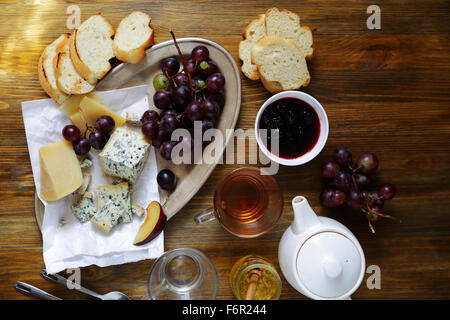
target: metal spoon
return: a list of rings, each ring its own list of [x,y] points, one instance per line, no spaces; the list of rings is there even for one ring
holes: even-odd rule
[[[46,292],[27,283],[19,281],[18,281],[14,283],[14,288],[18,291],[26,295],[27,295],[45,300],[63,300]]]
[[[76,286],[74,289],[80,292],[84,293],[102,300],[131,300],[128,296],[121,292],[117,291],[110,292],[102,295],[80,286]],[[41,270],[40,275],[45,279],[52,282],[67,286],[67,279],[57,274],[50,275],[46,273],[48,272],[45,269]]]

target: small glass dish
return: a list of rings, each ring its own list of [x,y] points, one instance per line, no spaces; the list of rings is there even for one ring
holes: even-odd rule
[[[152,300],[215,300],[218,290],[218,275],[215,267],[208,257],[200,251],[192,248],[177,248],[166,252],[156,260],[152,266],[150,271],[147,285],[149,298]]]

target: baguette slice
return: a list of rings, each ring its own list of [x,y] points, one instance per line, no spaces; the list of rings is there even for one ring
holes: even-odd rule
[[[261,80],[265,88],[272,93],[276,93],[287,90],[299,89],[302,86],[307,86],[310,81],[310,77],[304,55],[292,42],[276,35],[269,35],[258,41],[252,48],[252,62],[257,65]]]
[[[114,30],[110,23],[100,14],[92,16],[81,24],[79,28],[74,31],[70,41],[70,57],[77,72],[87,81],[94,86],[99,78],[100,80],[111,68],[109,60],[114,57],[113,42],[111,38],[114,34]]]
[[[259,79],[259,74],[255,65],[251,61],[251,49],[254,44],[266,35],[265,24],[264,20],[265,16],[260,14],[257,19],[253,20],[245,29],[243,33],[244,40],[241,41],[239,45],[239,57],[243,62],[241,69],[245,76],[252,80],[256,80]]]
[[[69,47],[67,44],[62,51],[63,52],[59,52],[55,59],[56,80],[58,88],[63,92],[69,94],[84,94],[92,91],[95,87],[85,80],[79,75],[75,69],[69,54]]]
[[[114,55],[121,61],[128,62],[135,64],[144,59],[146,55],[145,50],[148,47],[153,44],[153,40],[154,34],[153,29],[150,28],[151,17],[145,13],[139,11],[135,11],[126,16],[119,24],[113,42]]]
[[[288,10],[284,10],[280,11],[276,8],[270,8],[265,15],[265,26],[267,35],[277,35],[287,39],[294,43],[303,53],[306,59],[311,59],[315,50],[312,47],[313,44],[312,33],[309,27],[306,26],[300,27],[300,17],[296,14]]]
[[[61,36],[45,48],[39,59],[38,66],[38,75],[40,83],[45,92],[53,99],[59,104],[62,104],[70,95],[60,90],[57,85],[55,72],[54,65],[54,60],[57,55],[63,47],[67,45],[69,40],[70,34],[62,34]]]

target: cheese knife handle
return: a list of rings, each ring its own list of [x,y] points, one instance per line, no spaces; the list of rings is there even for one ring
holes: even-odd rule
[[[14,287],[17,291],[30,296],[45,300],[63,300],[46,292],[27,283],[19,281],[18,281],[14,283]]]
[[[46,269],[42,269],[40,273],[41,277],[49,281],[63,285],[69,288],[67,284],[68,280],[60,275],[58,274],[51,274],[51,275],[46,272]],[[97,298],[102,299],[102,296],[92,291],[85,288],[78,284],[72,288],[78,291],[92,296]]]

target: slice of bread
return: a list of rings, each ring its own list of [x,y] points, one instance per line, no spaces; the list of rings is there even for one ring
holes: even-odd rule
[[[243,33],[244,40],[241,41],[239,45],[239,57],[243,63],[241,69],[245,76],[252,80],[259,80],[259,74],[255,65],[251,61],[251,49],[254,44],[259,40],[266,35],[265,24],[264,20],[265,16],[260,14],[257,19],[253,20],[245,29]]]
[[[149,47],[153,42],[153,38],[154,34],[153,29],[150,28],[151,17],[145,13],[138,11],[134,11],[121,20],[117,29],[113,42],[114,55],[121,61],[128,62],[135,64],[145,58],[145,49]]]
[[[91,91],[96,87],[85,80],[79,75],[75,69],[69,54],[69,45],[67,44],[63,49],[55,58],[54,62],[56,73],[56,80],[58,88],[63,92],[69,94],[84,94]]]
[[[62,104],[70,95],[61,91],[57,85],[54,66],[54,60],[57,55],[63,47],[67,45],[69,40],[70,34],[63,34],[57,39],[45,48],[39,59],[38,66],[38,75],[40,83],[45,92],[53,99],[59,104]]]
[[[96,84],[97,80],[102,78],[111,68],[109,60],[114,57],[113,44],[112,36],[114,35],[114,30],[110,23],[100,14],[92,16],[81,24],[79,28],[74,31],[70,41],[70,57],[76,70],[85,80],[94,85]]]
[[[258,41],[252,48],[252,62],[257,65],[261,80],[265,88],[272,93],[277,93],[286,90],[298,89],[302,86],[307,86],[310,81],[310,77],[304,55],[292,42],[282,37],[275,35],[269,35]]]
[[[265,26],[267,35],[277,35],[287,39],[294,43],[303,53],[306,59],[312,58],[314,51],[312,47],[313,44],[312,33],[309,27],[305,26],[300,26],[300,18],[298,15],[287,10],[282,10],[280,11],[276,8],[270,8],[265,14]]]

